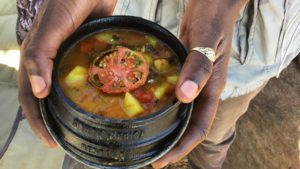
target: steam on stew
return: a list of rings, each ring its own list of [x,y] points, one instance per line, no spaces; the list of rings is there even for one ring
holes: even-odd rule
[[[59,66],[59,82],[64,92],[73,102],[86,111],[92,113],[112,118],[126,119],[145,116],[153,112],[157,112],[165,106],[172,103],[175,97],[174,90],[178,77],[180,66],[177,56],[168,46],[153,36],[141,32],[124,29],[111,29],[99,32],[83,39],[67,52]]]

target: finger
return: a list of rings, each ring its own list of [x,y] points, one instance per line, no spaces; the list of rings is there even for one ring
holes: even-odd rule
[[[50,92],[51,80],[52,70],[53,66],[53,62],[52,60],[47,58],[37,57],[36,51],[31,53],[32,52],[26,51],[25,54],[27,56],[24,65],[26,69],[27,75],[29,78],[33,93],[37,98],[42,98],[46,97],[49,93]]]
[[[188,103],[194,100],[198,95],[204,86],[211,75],[213,67],[213,65],[211,61],[202,54],[198,52],[194,51],[191,51],[187,57],[187,58],[182,68],[176,88],[176,95],[177,97],[181,102]]]
[[[177,162],[184,158],[188,153],[189,153],[199,144],[205,139],[207,135],[212,123],[215,116],[215,111],[216,113],[218,103],[218,99],[202,98],[197,98],[192,116],[189,125],[186,130],[186,131],[182,137],[173,149],[168,153],[160,159],[154,162],[152,165],[155,168],[162,168],[169,164]]]
[[[25,68],[23,65],[20,65],[18,82],[19,94],[19,101],[21,105],[23,113],[24,113],[30,125],[34,132],[43,142],[44,143],[50,147],[56,147],[56,144],[48,132],[44,124],[39,110],[38,99],[34,97],[32,92],[31,89],[30,82],[29,82]]]
[[[22,46],[21,54],[24,59],[24,64],[28,74],[32,88],[33,93],[36,97],[40,98],[44,98],[49,94],[51,83],[51,77],[53,65],[53,60],[56,55],[58,48],[65,38],[69,36],[87,17],[92,11],[94,4],[89,2],[81,1],[52,1],[48,0],[50,1],[45,1],[34,21],[31,30],[24,41],[25,42]],[[77,12],[70,12],[75,11]]]
[[[227,70],[228,58],[222,56],[218,58],[215,63],[216,67],[213,72],[213,73],[198,97],[195,99],[194,106],[191,119],[185,133],[174,148],[168,153],[160,159],[152,164],[154,168],[161,168],[165,166],[170,163],[174,163],[177,162],[183,158],[195,148],[199,144],[205,139],[212,124],[216,114],[220,95],[223,89],[226,82],[226,74]]]
[[[184,47],[188,49],[188,34],[187,27],[188,23],[186,22],[188,22],[188,18],[190,13],[185,12],[181,20],[179,34],[179,39],[184,46]]]

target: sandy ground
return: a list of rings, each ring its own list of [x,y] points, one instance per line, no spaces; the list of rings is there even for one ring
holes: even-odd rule
[[[283,71],[279,79],[273,78],[263,90],[252,102],[246,114],[238,121],[237,128],[237,137],[230,149],[226,160],[222,169],[300,169],[300,66],[294,61],[288,68]],[[170,166],[164,168],[167,169],[187,169],[191,168],[187,164],[187,160],[185,160]]]
[[[230,149],[225,163],[223,167],[225,169],[300,169],[300,84],[300,66],[293,62],[288,68],[283,71],[279,79],[271,79],[267,86],[264,89],[252,102],[247,113],[239,120],[237,127],[237,138]]]

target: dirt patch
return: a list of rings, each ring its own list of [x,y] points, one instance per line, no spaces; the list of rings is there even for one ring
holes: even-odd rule
[[[300,167],[299,157],[300,153],[299,149],[300,129],[300,66],[294,62],[288,68],[283,71],[279,79],[273,78],[263,90],[252,102],[246,114],[238,121],[237,128],[237,138],[229,150],[227,158],[223,167],[225,169],[278,169],[299,169]]]

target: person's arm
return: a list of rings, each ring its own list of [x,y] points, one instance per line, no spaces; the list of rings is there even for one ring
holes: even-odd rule
[[[227,68],[231,47],[233,26],[240,11],[247,1],[248,0],[189,0],[185,12],[181,28],[181,36],[180,38],[187,48],[191,49],[195,47],[210,47],[216,51],[216,60],[212,65],[211,61],[199,52],[191,51],[190,52],[184,64],[176,89],[177,98],[181,101],[187,103],[195,100],[195,105],[193,111],[191,120],[187,129],[182,138],[174,148],[162,158],[152,164],[153,168],[161,168],[171,163],[177,162],[183,158],[205,139],[213,122],[218,105],[220,96],[226,82],[226,78]]]
[[[113,10],[116,2],[115,0],[110,1],[104,0],[78,0],[74,1],[70,0],[45,0],[37,15],[36,15],[32,26],[21,45],[21,59],[18,77],[19,99],[22,109],[33,131],[43,142],[51,147],[55,147],[56,145],[47,131],[45,126],[42,120],[38,105],[38,98],[44,98],[49,94],[51,85],[51,79],[53,64],[53,60],[61,43],[89,17],[112,15]]]

